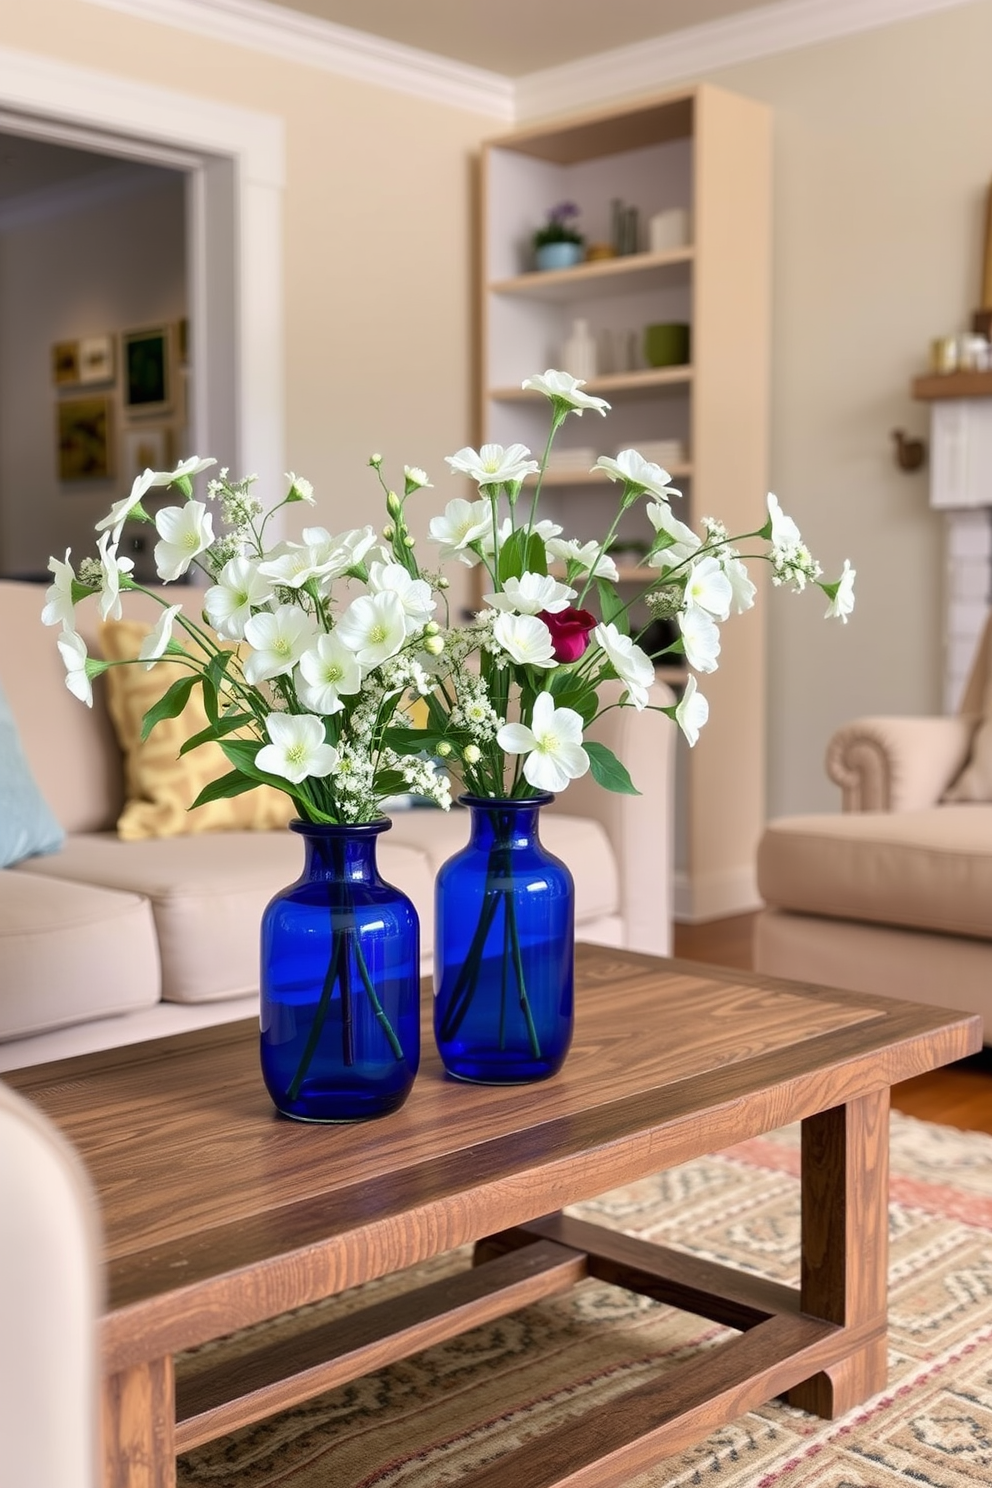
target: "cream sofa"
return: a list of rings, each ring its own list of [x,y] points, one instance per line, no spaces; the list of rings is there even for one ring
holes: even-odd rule
[[[842,789],[843,814],[782,818],[769,824],[758,847],[758,888],[767,908],[757,917],[754,964],[760,972],[977,1012],[985,1020],[986,1042],[992,1042],[992,620],[986,629],[958,715],[927,718],[862,718],[842,728],[828,744],[827,772]]]
[[[300,839],[290,831],[226,832],[122,842],[114,830],[124,794],[122,758],[105,704],[104,678],[95,680],[92,711],[67,692],[55,631],[40,624],[43,590],[36,585],[0,580],[0,676],[32,774],[67,835],[62,850],[0,870],[0,1070],[249,1016],[257,1009],[258,925],[263,908],[275,891],[296,879],[303,865]],[[601,723],[598,736],[623,759],[643,794],[632,798],[606,793],[588,778],[576,782],[546,814],[542,838],[571,868],[576,881],[576,938],[663,954],[670,950],[671,921],[674,725],[658,713],[615,708]],[[467,840],[467,813],[413,809],[397,813],[378,853],[383,876],[407,891],[420,914],[424,971],[429,971],[433,923],[433,881],[438,866]],[[99,655],[99,619],[90,601],[77,611],[90,654]],[[142,619],[142,596],[129,596],[127,612]],[[657,685],[652,703],[671,704],[671,693]],[[192,594],[172,586],[175,600]]]

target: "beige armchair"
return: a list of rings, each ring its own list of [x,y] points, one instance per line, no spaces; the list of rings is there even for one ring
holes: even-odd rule
[[[957,716],[924,718],[865,717],[841,728],[828,745],[826,769],[842,791],[842,814],[782,818],[769,823],[758,846],[758,887],[766,906],[755,925],[755,966],[760,972],[975,1011],[985,1018],[988,1042],[992,1042],[992,622],[990,618]]]

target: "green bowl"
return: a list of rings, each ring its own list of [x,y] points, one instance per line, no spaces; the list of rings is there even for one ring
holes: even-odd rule
[[[690,358],[690,326],[686,323],[660,323],[647,326],[644,332],[644,356],[648,364],[653,367],[660,367],[687,364]]]

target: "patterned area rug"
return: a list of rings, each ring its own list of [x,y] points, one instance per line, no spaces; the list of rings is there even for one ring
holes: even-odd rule
[[[735,1422],[692,1450],[630,1480],[630,1488],[956,1488],[992,1482],[992,1137],[930,1125],[893,1113],[892,1146],[889,1382],[886,1390],[843,1419],[828,1423],[776,1402]],[[590,1280],[563,1297],[547,1301],[190,1453],[179,1460],[180,1488],[435,1488],[456,1483],[535,1435],[591,1410],[607,1408],[611,1400],[658,1371],[669,1370],[728,1335],[716,1325]],[[791,1128],[614,1192],[573,1211],[590,1219],[795,1285],[798,1275],[798,1129]],[[468,1252],[457,1252],[404,1275],[353,1292],[308,1312],[352,1309],[468,1264]],[[218,1361],[257,1329],[208,1348]],[[292,1317],[276,1327],[291,1333]]]

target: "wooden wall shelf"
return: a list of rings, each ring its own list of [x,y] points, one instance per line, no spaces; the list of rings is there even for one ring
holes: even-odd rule
[[[992,372],[963,371],[946,374],[929,374],[915,378],[912,383],[912,395],[914,399],[922,401],[984,397],[992,397]]]

